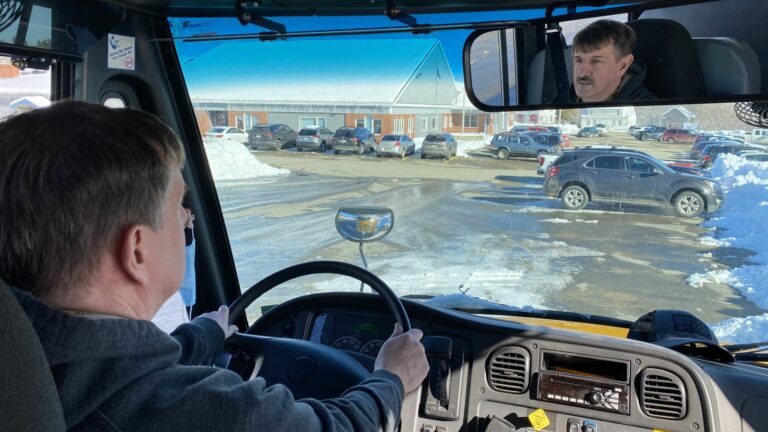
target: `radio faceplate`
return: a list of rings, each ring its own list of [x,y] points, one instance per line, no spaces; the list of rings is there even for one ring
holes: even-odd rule
[[[622,383],[613,383],[605,381],[571,376],[559,373],[543,371],[539,373],[536,388],[536,397],[540,400],[627,415],[630,414],[629,405],[630,385]]]

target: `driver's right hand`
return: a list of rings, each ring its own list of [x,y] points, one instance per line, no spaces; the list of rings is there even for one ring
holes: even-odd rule
[[[418,329],[412,329],[405,333],[398,322],[392,335],[383,345],[375,361],[374,370],[384,369],[398,376],[401,380],[406,394],[418,388],[426,377],[429,371],[429,366],[424,347],[420,342],[424,333]]]

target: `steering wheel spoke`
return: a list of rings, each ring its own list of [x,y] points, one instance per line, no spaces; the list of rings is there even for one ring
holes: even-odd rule
[[[255,326],[251,326],[249,334],[237,333],[228,339],[225,344],[229,351],[244,353],[248,362],[255,365],[256,374],[270,385],[279,383],[287,386],[296,397],[332,398],[340,396],[345,390],[359,383],[369,375],[368,370],[348,353],[317,343],[296,339],[273,337],[250,334]],[[263,294],[283,283],[302,276],[317,274],[334,274],[352,277],[366,284],[378,293],[389,308],[397,322],[407,331],[411,328],[410,321],[402,304],[397,296],[386,283],[369,271],[348,263],[332,261],[315,261],[299,264],[279,271],[260,281],[247,290],[230,305],[230,323]],[[228,367],[243,375],[243,361],[230,361]]]

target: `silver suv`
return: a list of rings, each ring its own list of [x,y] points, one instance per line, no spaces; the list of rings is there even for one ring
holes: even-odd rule
[[[296,140],[297,151],[309,150],[313,150],[324,153],[330,144],[333,133],[331,130],[324,127],[305,127],[299,131]]]
[[[679,216],[696,217],[705,212],[713,212],[721,207],[724,197],[719,184],[715,181],[694,175],[675,171],[653,157],[641,151],[625,149],[579,149],[565,152],[547,169],[544,185],[544,190],[547,195],[559,198],[567,209],[576,210],[582,209],[591,201],[616,202],[667,207],[672,206]]]
[[[538,142],[529,134],[505,133],[501,133],[494,136],[491,142],[491,148],[498,158],[503,160],[507,159],[511,156],[536,157],[545,154],[559,154],[561,151],[560,140],[544,140],[544,142]]]

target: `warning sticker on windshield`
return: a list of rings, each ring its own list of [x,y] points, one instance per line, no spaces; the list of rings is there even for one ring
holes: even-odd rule
[[[135,55],[135,39],[134,37],[112,34],[108,34],[108,69],[135,70],[135,64],[136,60]]]

